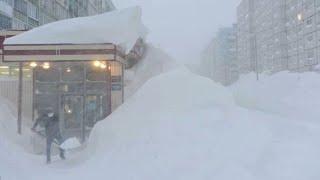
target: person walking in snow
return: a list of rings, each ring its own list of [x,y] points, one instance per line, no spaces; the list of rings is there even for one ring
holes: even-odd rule
[[[48,108],[45,112],[40,114],[35,123],[31,129],[32,131],[36,131],[37,126],[40,124],[41,124],[45,127],[46,143],[46,148],[47,164],[50,164],[51,162],[51,148],[52,144],[54,141],[55,139],[59,144],[60,145],[63,141],[63,139],[60,132],[59,123],[59,119],[52,109],[50,108]],[[65,153],[63,149],[59,147],[60,153],[60,158],[64,160],[65,158]]]

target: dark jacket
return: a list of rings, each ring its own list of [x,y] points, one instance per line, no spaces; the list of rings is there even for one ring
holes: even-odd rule
[[[46,137],[49,138],[54,138],[60,135],[59,119],[58,118],[56,115],[54,115],[51,117],[50,117],[47,115],[43,115],[38,118],[37,119],[33,127],[34,128],[35,128],[39,125],[45,127]]]

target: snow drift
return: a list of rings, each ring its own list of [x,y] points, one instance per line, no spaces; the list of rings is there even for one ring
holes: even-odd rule
[[[281,72],[273,75],[267,75],[265,74],[261,75],[260,80],[256,82],[256,78],[254,74],[244,75],[236,84],[231,87],[236,101],[241,106],[251,109],[259,110],[268,113],[274,114],[295,120],[319,122],[320,115],[319,114],[319,110],[315,107],[320,107],[320,74],[312,72],[300,73]]]
[[[128,9],[112,11],[107,13],[88,17],[83,17],[63,20],[47,24],[33,29],[21,34],[5,40],[4,44],[58,44],[62,43],[67,44],[69,43],[74,44],[99,43],[113,43],[120,46],[129,52],[135,44],[138,38],[144,37],[147,33],[146,27],[142,24],[141,17],[141,9],[138,7],[128,8]]]
[[[96,173],[84,173],[82,177],[96,179],[101,178],[102,172],[109,171],[104,177],[115,179],[177,179],[192,180],[219,179],[223,180],[236,179],[248,180],[252,179],[269,180],[318,179],[320,175],[316,167],[320,165],[320,158],[317,154],[320,149],[320,143],[317,139],[319,135],[319,127],[297,122],[293,122],[274,115],[268,115],[264,113],[246,110],[235,106],[231,94],[223,87],[215,84],[210,80],[195,75],[184,69],[179,69],[151,79],[131,98],[113,114],[94,128],[89,145],[88,154],[94,154],[82,168]]]

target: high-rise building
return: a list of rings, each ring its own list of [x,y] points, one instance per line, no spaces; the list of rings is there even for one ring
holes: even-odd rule
[[[320,0],[243,0],[237,9],[238,37],[238,51],[237,53],[239,65],[241,72],[248,72],[252,71],[261,72],[276,72],[284,70],[297,71],[305,71],[310,69],[314,66],[319,63],[320,53],[320,42],[318,37],[320,32]]]
[[[236,56],[237,48],[236,44],[237,44],[236,30],[237,28],[235,24],[233,27],[221,28],[218,32],[216,36],[206,49],[202,60],[203,74],[204,75],[224,85],[228,85],[236,81],[238,78],[237,58]]]
[[[239,71],[242,73],[245,73],[250,71],[253,70],[252,66],[253,62],[251,62],[253,59],[254,55],[253,51],[253,47],[252,34],[253,26],[252,28],[253,23],[252,19],[254,14],[253,13],[252,0],[242,0],[240,4],[237,9],[237,45],[238,43],[237,52],[237,58]]]

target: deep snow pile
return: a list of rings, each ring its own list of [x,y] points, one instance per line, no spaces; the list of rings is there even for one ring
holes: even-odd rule
[[[153,77],[158,75],[169,71],[178,66],[175,60],[162,50],[162,49],[155,47],[151,44],[147,44],[147,46],[146,53],[144,57],[140,62],[130,69],[126,70],[125,75],[125,97],[127,98],[134,94],[146,81]]]
[[[319,72],[320,72],[320,64],[318,64],[318,65],[314,67],[314,71]]]
[[[219,179],[223,180],[236,179],[282,180],[287,179],[318,179],[320,175],[317,168],[320,164],[320,157],[317,153],[320,149],[319,134],[319,127],[297,122],[292,122],[273,115],[269,115],[259,112],[250,111],[236,107],[233,103],[232,95],[223,87],[215,84],[210,80],[195,75],[184,69],[180,69],[156,77],[147,82],[140,90],[111,116],[96,126],[90,139],[88,153],[94,154],[82,169],[94,169],[95,174],[84,173],[82,177],[95,179],[102,176],[101,172],[108,172],[105,177],[116,179],[182,179],[186,180],[205,179]]]
[[[240,108],[234,104],[232,94],[225,88],[214,83],[210,80],[193,74],[183,68],[155,77],[150,80],[120,108],[105,120],[97,124],[93,131],[89,141],[88,148],[78,160],[68,160],[64,162],[57,162],[47,167],[34,163],[40,160],[19,152],[17,159],[14,155],[11,168],[18,167],[11,171],[6,167],[7,171],[0,169],[0,174],[5,174],[7,179],[43,180],[86,179],[144,180],[150,179],[157,180],[175,180],[179,179],[188,180],[210,180],[214,179],[225,180],[235,179],[240,180],[299,180],[303,179],[318,180],[320,176],[318,169],[320,165],[320,140],[320,131],[319,127],[297,121],[286,120],[277,116]],[[24,167],[22,174],[17,174],[15,170]],[[8,148],[0,149],[0,154],[7,153]],[[0,167],[4,165],[10,160],[0,161]],[[11,151],[15,152],[14,146]]]
[[[16,113],[12,104],[7,100],[1,97],[0,98],[0,137],[17,145],[21,146],[27,150],[30,151],[30,145],[29,147],[30,139],[30,130],[28,129],[23,125],[22,130],[25,136],[19,136],[17,133],[17,118],[12,114],[16,114]]]
[[[299,74],[297,73],[282,72],[272,75],[261,75],[259,81],[256,81],[256,76],[252,74],[242,76],[240,80],[236,84],[231,87],[236,101],[240,105],[252,109],[260,110],[264,112],[276,114],[293,120],[310,121],[318,122],[320,119],[319,109],[315,107],[320,107],[320,74],[312,72],[308,72]]]
[[[141,15],[141,9],[138,7],[135,7],[126,9],[113,11],[98,15],[93,16],[76,18],[63,20],[47,24],[36,28],[11,38],[5,39],[5,44],[52,44],[71,43],[75,44],[96,43],[113,43],[122,47],[128,51],[130,51],[135,44],[138,38],[144,37],[147,33],[146,27],[142,24]]]

